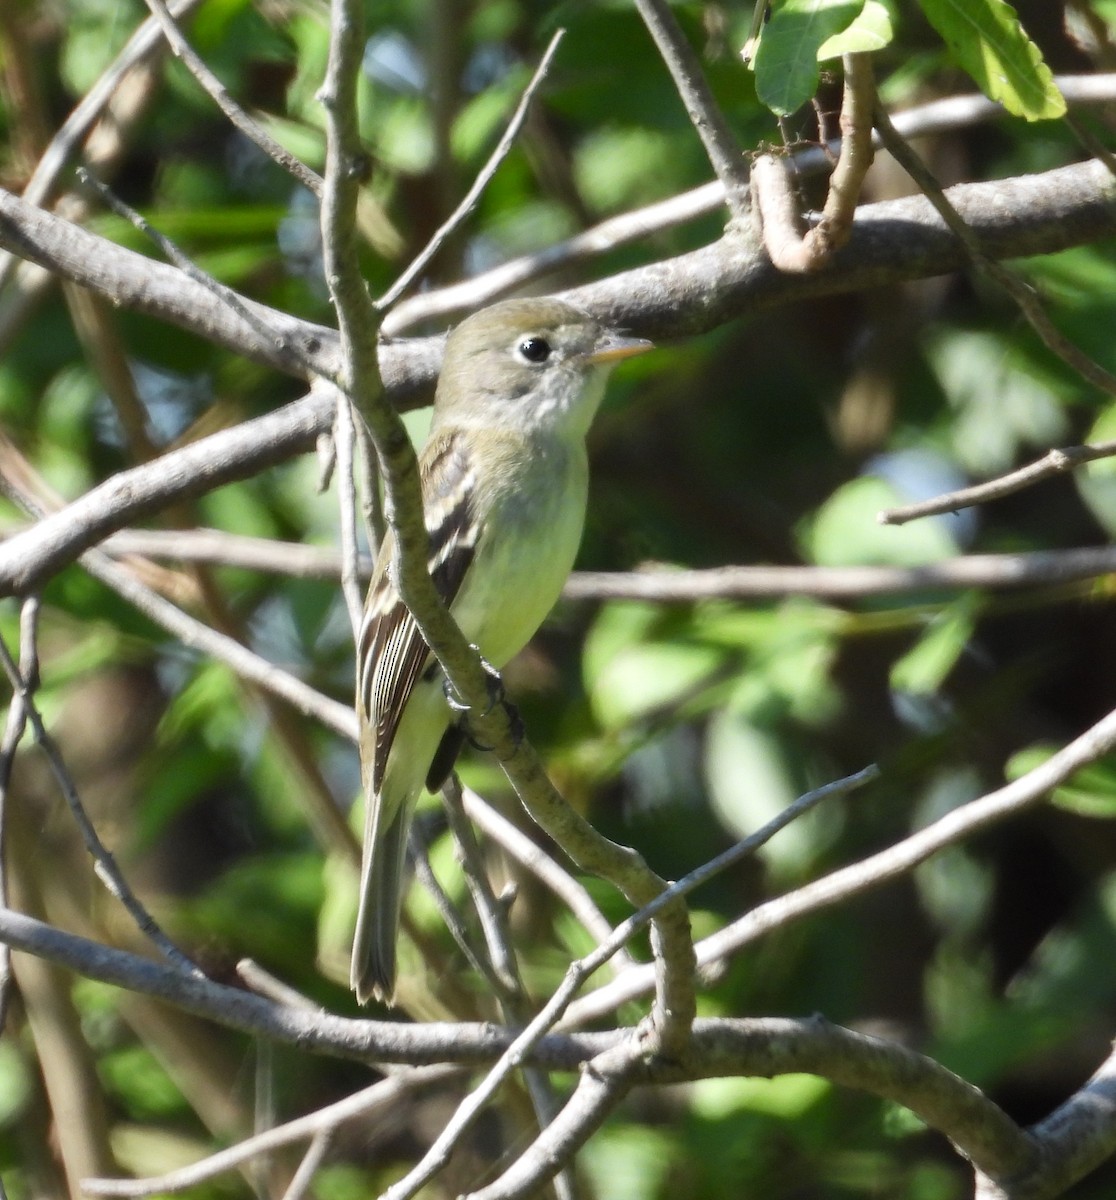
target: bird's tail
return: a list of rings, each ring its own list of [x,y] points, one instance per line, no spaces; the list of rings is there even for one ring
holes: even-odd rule
[[[351,984],[359,1003],[364,1004],[373,998],[392,1004],[396,977],[396,946],[405,878],[406,843],[410,820],[409,805],[399,804],[386,830],[375,820],[365,847],[358,912],[351,962]],[[377,815],[384,813],[382,798],[369,797],[368,803],[376,806]]]

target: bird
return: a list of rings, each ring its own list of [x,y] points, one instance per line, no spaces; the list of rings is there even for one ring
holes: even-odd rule
[[[574,305],[551,297],[499,301],[466,317],[447,336],[429,432],[418,461],[425,521],[430,543],[429,571],[437,589],[465,637],[496,672],[526,645],[555,604],[575,559],[584,525],[588,482],[586,438],[614,363],[652,348],[652,343],[608,327]],[[357,641],[356,702],[365,815],[359,900],[351,963],[351,985],[359,1003],[393,1002],[396,978],[396,946],[406,871],[406,844],[415,806],[424,789],[437,792],[451,772],[465,735],[447,697],[445,678],[398,592],[393,575],[394,542],[389,531],[378,552]]]

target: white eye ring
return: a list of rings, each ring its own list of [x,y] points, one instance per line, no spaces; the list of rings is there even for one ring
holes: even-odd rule
[[[534,365],[541,364],[548,359],[552,351],[550,343],[543,337],[536,335],[531,335],[522,339],[517,345],[516,350],[518,355],[525,361]]]

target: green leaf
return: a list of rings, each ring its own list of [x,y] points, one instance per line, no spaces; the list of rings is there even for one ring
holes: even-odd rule
[[[1040,52],[1021,25],[1014,9],[1002,0],[921,0],[922,11],[949,47],[958,64],[969,74],[988,97],[1001,103],[1012,114],[1032,120],[1058,118],[1066,113],[1066,105]]]
[[[844,30],[858,17],[863,7],[863,0],[787,0],[775,12],[763,31],[754,60],[757,94],[762,103],[778,115],[788,115],[808,101],[818,88],[818,50],[827,40]]]
[[[724,1120],[742,1112],[763,1112],[783,1120],[798,1120],[833,1092],[833,1083],[814,1075],[788,1074],[770,1079],[748,1078],[717,1078],[700,1080],[694,1084],[692,1105],[695,1112],[710,1120]]]
[[[862,11],[847,28],[827,39],[818,49],[817,55],[818,61],[825,61],[853,53],[862,53],[878,51],[890,43],[893,37],[893,28],[888,10],[880,0],[867,0]]]
[[[632,646],[617,654],[600,673],[589,695],[594,713],[604,728],[620,728],[670,706],[681,703],[705,682],[713,680],[723,660],[723,655],[715,649],[690,643],[652,642],[642,646]]]
[[[979,605],[976,593],[967,593],[937,614],[923,635],[914,646],[893,665],[890,674],[890,683],[894,689],[916,695],[932,695],[938,691],[972,636]]]
[[[1116,458],[1104,458],[1088,464],[1082,469],[1073,473],[1074,481],[1081,497],[1111,538],[1116,532]],[[1116,403],[1105,408],[1089,430],[1084,440],[1086,444],[1099,443],[1116,439]]]
[[[937,561],[957,551],[946,521],[933,518],[899,526],[883,526],[877,520],[878,511],[906,501],[889,483],[879,478],[861,476],[842,485],[820,506],[812,523],[806,527],[800,539],[805,556],[819,566],[879,565],[916,566]]]
[[[745,837],[782,812],[808,785],[809,770],[801,755],[792,751],[783,738],[741,713],[722,708],[711,717],[707,729],[702,771],[712,810],[734,837]],[[756,852],[774,878],[786,883],[809,872],[840,830],[842,819],[839,809],[821,807],[803,815]]]

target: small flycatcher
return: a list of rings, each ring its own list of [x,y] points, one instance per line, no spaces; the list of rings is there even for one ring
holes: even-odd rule
[[[435,397],[433,422],[419,462],[433,581],[464,634],[491,666],[501,669],[533,635],[555,603],[574,562],[584,523],[588,474],[585,438],[603,394],[608,370],[616,361],[649,350],[651,342],[618,335],[572,305],[546,298],[499,302],[467,318],[449,335]],[[360,749],[366,808],[360,895],[350,980],[361,1004],[374,997],[391,1002],[395,987],[396,951],[408,833],[416,801],[423,789],[438,790],[452,768],[462,738],[444,694],[444,677],[397,592],[391,569],[393,546],[389,535],[380,551],[368,595],[358,646],[357,705],[361,728]]]

